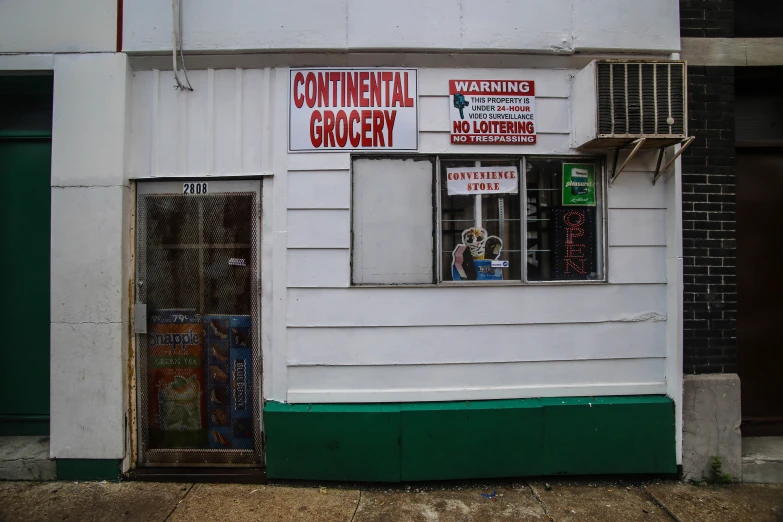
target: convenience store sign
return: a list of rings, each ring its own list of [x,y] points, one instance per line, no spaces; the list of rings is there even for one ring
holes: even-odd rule
[[[331,68],[327,69],[291,69],[289,89],[289,152],[342,152],[356,150],[385,150],[414,151],[418,149],[418,117],[417,70],[402,68]]]
[[[535,87],[533,81],[523,80],[449,80],[451,144],[489,144],[532,145],[536,143],[535,113]]]
[[[447,191],[448,195],[505,194],[518,194],[518,174],[516,166],[506,167],[480,167],[458,168],[448,168],[446,173]]]

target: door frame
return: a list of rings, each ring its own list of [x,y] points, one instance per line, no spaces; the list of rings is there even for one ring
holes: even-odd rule
[[[127,463],[122,469],[186,467],[263,467],[265,462],[265,450],[263,424],[264,391],[263,381],[262,312],[262,230],[263,176],[253,177],[186,177],[149,178],[131,179],[130,248],[129,311],[129,343],[128,366],[129,417],[127,427],[128,447],[130,451],[126,453]],[[135,307],[139,265],[137,261],[137,212],[139,196],[159,194],[182,194],[184,183],[209,183],[209,194],[232,192],[255,192],[257,200],[257,207],[253,219],[257,220],[255,237],[257,261],[254,274],[256,286],[252,296],[256,303],[255,312],[252,318],[256,327],[258,358],[259,363],[255,372],[258,422],[257,427],[262,444],[258,449],[260,460],[259,466],[251,466],[240,464],[180,464],[176,465],[141,462],[141,446],[143,423],[139,422],[139,378],[138,335],[136,331],[136,312]]]

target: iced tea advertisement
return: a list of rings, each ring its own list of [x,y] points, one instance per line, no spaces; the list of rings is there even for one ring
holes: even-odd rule
[[[532,145],[536,143],[535,111],[535,87],[533,81],[523,80],[449,80],[451,144],[489,144]]]
[[[580,164],[564,163],[563,167],[562,184],[563,182],[562,195],[562,202],[563,206],[596,206],[595,187],[595,169],[593,164]]]
[[[291,69],[289,91],[289,152],[341,152],[357,150],[381,150],[414,151],[418,149],[418,117],[417,70],[404,68],[359,68],[343,69]]]

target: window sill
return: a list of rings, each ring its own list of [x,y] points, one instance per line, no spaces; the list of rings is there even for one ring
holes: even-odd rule
[[[546,286],[565,286],[588,285],[604,285],[608,284],[608,280],[597,280],[593,281],[541,281],[533,282],[511,281],[499,281],[495,282],[483,281],[464,282],[444,281],[438,283],[390,284],[351,284],[349,288],[454,288],[477,287],[523,287]]]

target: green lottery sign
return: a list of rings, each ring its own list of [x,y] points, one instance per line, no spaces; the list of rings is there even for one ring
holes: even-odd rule
[[[595,177],[595,166],[592,164],[584,164],[564,163],[563,168],[562,206],[596,206]]]

